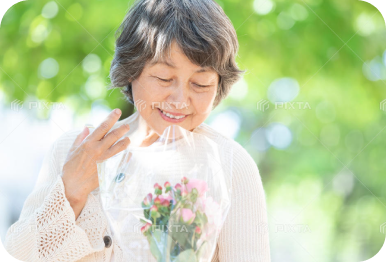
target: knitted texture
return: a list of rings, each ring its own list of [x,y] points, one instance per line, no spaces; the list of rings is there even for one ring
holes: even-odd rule
[[[34,190],[27,198],[23,206],[19,219],[8,229],[5,240],[5,248],[14,257],[23,261],[52,261],[71,262],[75,261],[88,262],[121,262],[125,261],[121,247],[115,241],[106,217],[102,209],[99,196],[99,187],[90,193],[83,209],[77,219],[65,195],[65,190],[61,173],[68,151],[79,132],[73,131],[64,134],[52,145],[43,162]],[[236,142],[222,135],[204,123],[195,128],[193,132],[204,135],[216,142],[223,153],[232,152],[233,160],[233,168],[231,206],[219,236],[212,262],[270,262],[270,252],[268,232],[263,229],[268,226],[265,195],[258,169],[252,158],[243,147]],[[138,120],[138,112],[115,124],[114,129],[125,123],[130,123]],[[113,244],[109,247],[105,247],[104,236],[111,236]],[[142,261],[156,261],[151,257],[144,257]],[[229,162],[222,165],[228,166]]]

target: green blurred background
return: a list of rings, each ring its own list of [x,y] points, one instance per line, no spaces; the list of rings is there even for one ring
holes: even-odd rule
[[[235,85],[229,97],[218,106],[207,120],[210,125],[236,140],[248,150],[258,165],[267,196],[272,261],[362,261],[374,256],[380,249],[385,239],[381,226],[386,220],[385,134],[386,120],[381,102],[386,98],[386,33],[384,20],[376,8],[367,3],[355,0],[259,0],[251,1],[223,0],[218,2],[232,21],[237,31],[240,47],[238,61],[239,66],[247,71],[243,79]],[[135,110],[123,98],[118,89],[107,90],[110,65],[114,52],[115,33],[132,1],[114,0],[79,1],[67,0],[47,1],[36,0],[18,3],[8,10],[2,21],[0,32],[0,82],[1,120],[9,114],[12,100],[62,103],[73,118],[88,115],[93,108],[122,108],[126,117]],[[42,121],[53,121],[60,125],[61,117],[53,118],[51,109],[28,112],[26,116]],[[16,135],[2,133],[1,141],[9,140],[18,143]],[[17,153],[8,155],[10,162],[16,164]],[[14,222],[19,211],[15,211],[9,222]],[[283,105],[276,101],[288,102]]]

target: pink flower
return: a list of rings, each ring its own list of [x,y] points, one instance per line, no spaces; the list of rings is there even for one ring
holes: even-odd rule
[[[188,191],[185,186],[182,188],[181,195],[182,196],[187,196],[188,195]]]
[[[154,186],[156,196],[157,195],[161,195],[162,193],[162,188],[157,182]]]
[[[171,195],[168,195],[164,197],[164,200],[167,200],[170,204],[171,199],[173,202],[174,205],[176,201],[175,201]]]
[[[187,184],[189,181],[189,179],[185,177],[183,177],[181,181],[183,185],[184,184]]]
[[[162,202],[162,206],[168,207],[170,204],[171,203],[167,200],[165,198]]]
[[[152,199],[152,195],[150,192],[144,199],[143,201],[144,205],[148,206],[149,205],[151,204]]]
[[[192,223],[195,218],[195,213],[193,213],[191,209],[183,208],[182,211],[182,218],[183,222],[187,223],[189,225]]]
[[[208,219],[208,224],[209,228],[218,229],[222,222],[222,218],[220,205],[216,202],[214,201],[212,197],[209,197],[205,199],[204,204],[204,212],[206,215]]]
[[[157,196],[154,200],[154,204],[160,204],[161,202],[161,200],[159,196]]]
[[[190,179],[188,184],[186,186],[189,193],[191,192],[193,188],[196,188],[198,192],[199,196],[203,196],[204,194],[204,193],[208,191],[208,187],[206,182],[202,180],[194,179]]]
[[[143,234],[149,230],[149,228],[153,225],[149,223],[147,223],[142,227],[141,228],[141,233]]]
[[[181,184],[177,183],[175,186],[176,191],[177,190],[181,190]]]
[[[167,193],[168,192],[171,190],[171,184],[169,182],[165,182],[164,186],[166,190],[165,192]]]
[[[150,209],[151,215],[153,217],[157,215],[158,211],[158,210],[157,206],[153,205]]]
[[[209,238],[210,238],[210,236],[219,231],[220,227],[222,223],[222,214],[220,205],[215,201],[214,201],[212,197],[208,197],[204,198],[199,198],[196,203],[196,206],[199,211],[205,213],[208,219],[208,223],[203,226],[205,227],[201,229],[202,233],[200,236],[200,238],[197,243],[197,246],[199,246]]]
[[[205,213],[205,203],[206,199],[203,197],[199,197],[201,198],[198,198],[195,204],[196,207],[198,211],[203,212],[201,213]]]
[[[195,231],[195,233],[200,234],[201,234],[202,231],[200,227],[198,226],[196,226]]]

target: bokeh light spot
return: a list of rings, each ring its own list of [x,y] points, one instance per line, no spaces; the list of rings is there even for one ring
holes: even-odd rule
[[[45,18],[50,19],[54,18],[57,14],[59,9],[57,3],[55,1],[51,1],[46,4],[45,5],[42,10],[42,16]]]
[[[57,61],[53,58],[49,58],[45,60],[39,65],[39,66],[38,70],[39,74],[42,78],[49,79],[54,77],[58,74],[59,70],[59,65]]]
[[[295,79],[291,78],[281,78],[272,82],[268,89],[268,98],[272,103],[279,102],[287,102],[291,101],[296,98],[299,92],[299,85],[297,81]]]
[[[275,5],[275,4],[273,1],[269,0],[254,0],[253,4],[253,8],[256,13],[260,15],[265,15],[269,13],[274,9]]]
[[[101,69],[102,62],[98,55],[94,54],[90,54],[83,60],[82,64],[83,70],[91,74],[96,72]]]
[[[292,134],[289,128],[286,126],[282,124],[278,123],[271,123],[267,128],[267,129],[266,133],[268,142],[274,147],[281,150],[285,149],[291,144],[292,140]]]

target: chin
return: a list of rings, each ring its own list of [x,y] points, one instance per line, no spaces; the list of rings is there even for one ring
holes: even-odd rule
[[[179,126],[187,130],[190,130],[187,128],[182,124],[180,123],[162,123],[157,125],[155,130],[157,134],[162,135],[165,130],[169,127],[173,125]]]

